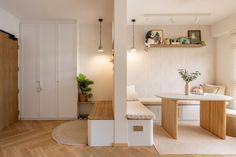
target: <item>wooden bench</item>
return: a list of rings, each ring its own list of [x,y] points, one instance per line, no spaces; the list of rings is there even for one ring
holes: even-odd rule
[[[128,142],[129,146],[149,146],[153,145],[153,119],[155,119],[155,114],[151,112],[148,108],[138,101],[128,101],[127,104],[127,109],[128,129]]]
[[[226,114],[227,112],[226,125],[226,135],[229,136],[236,137],[236,110],[231,109],[227,109]]]
[[[114,141],[114,117],[113,110],[112,101],[97,101],[93,106],[93,107],[90,114],[89,113],[88,122],[88,145],[91,146],[112,146],[112,145]]]

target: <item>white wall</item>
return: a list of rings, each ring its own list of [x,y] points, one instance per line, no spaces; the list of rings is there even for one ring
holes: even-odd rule
[[[229,95],[231,95],[231,90],[232,92],[231,86],[233,79],[233,57],[232,44],[232,40],[230,35],[228,34],[220,37],[216,38],[216,83],[219,84],[223,84],[227,86],[226,90],[226,94]]]
[[[4,10],[0,8],[0,29],[1,29],[12,34],[16,35],[16,37],[19,37],[19,20],[14,16]]]
[[[190,86],[200,85],[198,84],[202,83],[215,83],[215,44],[213,39],[210,33],[210,26],[135,26],[135,42],[137,50],[138,51],[134,53],[130,52],[128,54],[128,62],[127,71],[128,79],[126,83],[135,85],[139,97],[154,97],[155,94],[159,92],[184,92],[184,81],[180,77],[176,69],[185,68],[191,71],[199,70],[202,74],[198,79],[190,84]],[[164,38],[167,37],[172,38],[182,36],[187,36],[187,30],[199,29],[201,30],[202,38],[206,43],[206,46],[201,48],[152,48],[147,52],[144,51],[144,45],[145,35],[147,31],[153,29],[164,29]],[[129,48],[132,44],[132,30],[129,26]]]
[[[84,73],[90,79],[94,81],[94,85],[92,85],[93,100],[112,100],[113,96],[113,64],[111,63],[110,62],[112,54],[112,24],[107,24],[103,23],[102,26],[102,45],[104,49],[104,52],[99,52],[97,51],[99,44],[99,23],[97,24],[80,24],[79,27],[79,72]]]
[[[233,46],[232,33],[236,33],[236,14],[234,14],[216,23],[211,26],[212,34],[213,37],[215,37],[216,43],[216,83],[219,84],[223,84],[227,86],[226,90],[226,94],[229,95],[233,96],[232,90],[233,72]],[[232,106],[233,108],[233,104],[231,104]]]
[[[235,32],[236,28],[236,14],[235,14],[233,15],[232,15],[222,20],[217,22],[211,26],[212,36],[216,37],[220,37],[220,36],[229,34],[230,32],[234,30]]]

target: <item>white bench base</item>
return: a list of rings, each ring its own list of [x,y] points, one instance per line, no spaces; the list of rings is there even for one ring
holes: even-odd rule
[[[128,120],[128,145],[131,146],[152,146],[153,144],[153,120]],[[142,129],[143,127],[143,131],[134,131],[134,130],[136,126],[136,129],[141,127]]]
[[[91,146],[112,146],[112,145],[114,141],[114,120],[88,120],[88,145]]]

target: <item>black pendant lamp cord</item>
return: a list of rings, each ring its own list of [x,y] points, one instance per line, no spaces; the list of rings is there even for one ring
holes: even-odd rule
[[[131,20],[133,24],[133,49],[134,47],[134,24],[136,20],[134,19]]]
[[[102,43],[101,42],[102,36],[101,38],[102,34],[102,27],[101,23],[103,20],[104,19],[99,19],[100,25],[100,47]]]

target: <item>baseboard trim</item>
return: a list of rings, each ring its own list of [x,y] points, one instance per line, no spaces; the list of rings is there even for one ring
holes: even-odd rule
[[[40,121],[55,120],[55,121],[58,120],[77,120],[77,118],[67,117],[53,118],[38,118],[26,117],[22,117],[18,120],[31,120]]]
[[[112,146],[115,147],[128,147],[128,143],[113,143]]]

